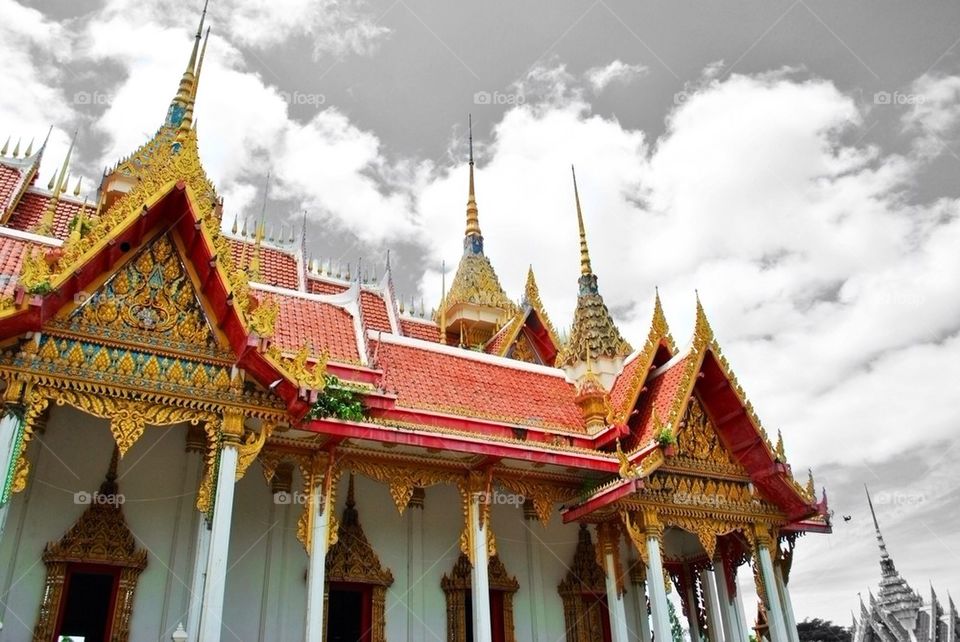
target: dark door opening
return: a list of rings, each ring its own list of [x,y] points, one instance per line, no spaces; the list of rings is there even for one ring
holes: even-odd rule
[[[505,642],[506,636],[506,632],[504,614],[504,595],[502,591],[492,590],[489,593],[489,600],[491,623],[492,642]],[[465,626],[465,638],[466,642],[473,642],[473,615],[472,590],[466,590],[464,598]]]
[[[368,585],[334,582],[328,587],[327,642],[369,642],[371,638],[372,592]]]
[[[59,625],[55,638],[66,636],[81,638],[86,642],[105,642],[109,639],[110,629],[119,574],[113,567],[78,565],[68,569],[65,582],[63,603]]]

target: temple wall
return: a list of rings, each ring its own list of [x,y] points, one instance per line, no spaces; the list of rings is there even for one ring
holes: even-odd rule
[[[46,542],[59,540],[86,507],[74,502],[74,492],[97,490],[107,469],[113,444],[106,422],[67,407],[53,407],[46,429],[30,446],[32,471],[27,490],[13,498],[5,536],[0,544],[0,614],[4,626],[0,641],[25,642],[31,639],[46,575],[41,556]],[[200,453],[184,453],[186,425],[148,429],[120,462],[120,493],[125,497],[124,516],[140,547],[149,550],[148,564],[138,584],[131,628],[131,640],[168,640],[179,622],[186,622],[199,513],[193,508],[200,469]],[[276,503],[256,462],[236,488],[224,611],[224,640],[294,640],[303,639],[308,559],[295,534],[302,506]],[[459,491],[447,485],[427,488],[423,509],[410,508],[399,516],[386,486],[358,475],[355,480],[357,507],[367,537],[394,579],[386,600],[387,640],[398,642],[420,636],[427,640],[446,640],[446,601],[440,585],[444,573],[450,573],[459,555],[459,538],[463,523]],[[568,571],[577,541],[577,525],[563,525],[557,513],[545,528],[536,520],[526,520],[521,506],[495,503],[490,514],[501,560],[520,585],[514,599],[516,638],[520,641],[564,639],[562,605],[556,588]],[[418,521],[422,530],[423,561],[421,569],[409,553]],[[542,584],[541,617],[535,617],[532,594],[536,575]],[[341,516],[346,499],[348,476],[343,474],[337,494],[337,518]],[[633,601],[627,594],[627,621],[632,629],[636,618]],[[422,608],[411,614],[417,591],[422,591]],[[303,490],[298,472],[294,477],[292,491]]]

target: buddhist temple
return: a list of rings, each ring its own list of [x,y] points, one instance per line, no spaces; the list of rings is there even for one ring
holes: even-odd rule
[[[782,438],[771,439],[729,365],[698,299],[694,333],[679,345],[672,336],[658,295],[651,291],[649,333],[628,343],[603,299],[603,275],[594,272],[588,242],[594,196],[571,183],[567,229],[580,241],[575,313],[562,336],[547,313],[531,266],[523,292],[506,293],[483,246],[497,242],[498,230],[482,227],[482,198],[471,143],[462,257],[434,313],[399,298],[389,259],[378,274],[307,256],[305,230],[267,227],[268,215],[237,219],[206,174],[198,150],[195,108],[206,46],[204,17],[168,109],[153,104],[159,127],[150,140],[105,171],[93,197],[85,198],[72,170],[72,146],[48,184],[38,175],[46,145],[4,144],[0,161],[0,367],[4,407],[0,427],[0,617],[3,640],[364,640],[643,642],[671,640],[667,593],[680,602],[693,642],[747,642],[752,632],[737,578],[754,578],[769,642],[799,642],[788,575],[799,536],[831,530],[826,496],[817,494],[812,475],[792,470]]]

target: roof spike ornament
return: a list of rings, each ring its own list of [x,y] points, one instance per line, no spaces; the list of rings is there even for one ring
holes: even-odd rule
[[[466,224],[465,237],[471,241],[473,245],[478,246],[477,252],[482,254],[483,248],[483,239],[479,224],[478,209],[475,194],[473,142],[472,131],[472,114],[468,116],[469,175],[468,200],[466,214]],[[465,239],[465,249],[467,241]]]
[[[189,59],[185,70],[179,83],[178,90],[169,107],[165,124],[170,127],[179,128],[186,118],[188,107],[192,97],[196,75],[196,67],[207,10],[208,0],[205,0],[200,20]],[[189,129],[191,122],[187,120],[185,127]],[[179,140],[174,143],[175,147],[181,144]],[[192,120],[192,109],[190,116]]]
[[[12,153],[12,158],[17,158],[19,155],[21,140],[19,137]]]
[[[0,150],[0,156],[4,157],[7,155],[10,142],[11,138],[12,137],[8,136],[4,144]]]
[[[197,61],[192,85],[184,112],[184,116],[178,127],[177,138],[181,144],[187,133],[191,128],[196,129],[197,121],[194,120],[194,113],[196,100],[205,53],[211,29],[207,27],[199,57]],[[203,12],[205,17],[206,5]],[[201,29],[202,27],[203,17],[201,20]],[[198,37],[200,32],[198,28]]]
[[[24,158],[31,156],[32,154],[33,147],[34,143],[34,139],[32,137],[31,139],[24,154]]]
[[[786,459],[784,443],[782,433],[782,431],[778,429],[778,438],[777,443],[775,449],[775,453],[778,460],[782,463],[786,463]]]
[[[79,130],[75,130],[74,134],[55,183],[52,188],[52,193],[44,212],[41,216],[37,226],[34,231],[41,236],[50,236],[53,232],[54,228],[56,211],[61,195],[65,189],[69,165],[76,142]]]
[[[271,174],[269,170],[265,181],[264,192],[264,196],[262,204],[260,220],[254,230],[254,247],[248,270],[250,279],[256,282],[260,282],[261,272],[261,247],[265,232],[266,210],[269,191],[270,179]]]
[[[610,390],[616,377],[622,369],[624,359],[632,350],[629,344],[624,340],[599,292],[596,276],[593,272],[588,249],[583,215],[576,178],[575,169],[571,166],[577,215],[580,246],[580,276],[578,280],[578,297],[570,336],[557,358],[556,363],[565,370],[569,380],[577,383],[587,372],[587,366],[591,361],[596,375],[606,390]]]
[[[81,192],[82,182],[83,179],[81,175],[81,177],[79,177],[77,182],[73,191],[73,195],[75,196],[79,196]]]

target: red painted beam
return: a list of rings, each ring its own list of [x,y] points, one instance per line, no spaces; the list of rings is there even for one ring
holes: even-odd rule
[[[624,483],[605,490],[576,506],[561,510],[561,514],[563,523],[574,522],[631,494],[642,487],[642,480],[624,480]]]

